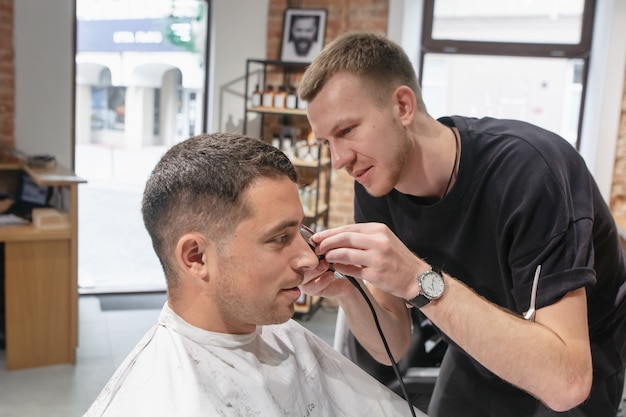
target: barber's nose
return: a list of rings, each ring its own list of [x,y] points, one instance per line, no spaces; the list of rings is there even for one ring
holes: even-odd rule
[[[334,169],[342,169],[351,162],[352,158],[352,152],[348,149],[339,145],[335,142],[330,142],[329,145],[330,146],[331,162]]]

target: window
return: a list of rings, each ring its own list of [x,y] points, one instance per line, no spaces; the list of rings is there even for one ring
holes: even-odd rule
[[[436,117],[448,114],[459,114],[478,117],[486,116],[525,120],[560,134],[578,148],[590,50],[595,0],[471,0],[424,0],[424,16],[419,74],[425,101],[431,114]]]
[[[79,285],[81,293],[145,291],[164,290],[165,284],[162,269],[155,254],[141,217],[141,199],[146,180],[154,166],[166,149],[183,140],[206,130],[208,47],[210,4],[209,0],[76,0],[76,95],[75,99],[76,173],[88,181],[81,188],[79,207]]]

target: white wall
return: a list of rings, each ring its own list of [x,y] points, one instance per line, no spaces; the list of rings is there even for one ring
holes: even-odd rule
[[[211,33],[213,55],[210,60],[211,64],[210,72],[212,79],[209,85],[209,118],[208,131],[228,131],[242,133],[244,106],[244,83],[246,59],[251,58],[265,59],[266,55],[267,23],[269,0],[213,0],[213,33]]]
[[[14,2],[14,27],[16,86],[16,147],[30,153],[53,153],[65,165],[71,166],[73,152],[71,136],[72,132],[73,38],[74,0],[20,0]],[[626,59],[626,3],[622,0],[604,0],[599,2],[594,38],[592,62],[581,151],[607,200],[611,183]],[[240,131],[243,114],[243,81],[246,58],[264,58],[266,46],[268,0],[213,0],[211,77],[209,88],[209,131],[224,130]],[[418,62],[419,17],[412,15],[421,12],[421,0],[390,0],[390,36],[403,45],[414,62]]]
[[[15,0],[14,6],[15,88],[15,139],[17,148],[31,154],[40,154],[47,153],[55,155],[63,165],[72,166],[73,150],[72,139],[73,63],[74,59],[73,44],[74,33],[73,24],[75,11],[73,0],[42,1],[38,0]]]

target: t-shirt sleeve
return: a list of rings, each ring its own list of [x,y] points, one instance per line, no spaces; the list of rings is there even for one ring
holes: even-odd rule
[[[517,152],[509,153],[506,158],[517,158],[517,163],[501,163],[509,171],[494,183],[501,187],[502,209],[507,215],[500,220],[500,247],[508,250],[508,262],[511,269],[512,285],[511,291],[519,310],[523,311],[528,308],[533,277],[537,264],[542,266],[537,292],[537,308],[552,304],[571,291],[595,283],[593,233],[593,206],[592,183],[577,155],[571,155],[549,160],[545,158],[546,152],[535,148],[535,144],[519,141]]]

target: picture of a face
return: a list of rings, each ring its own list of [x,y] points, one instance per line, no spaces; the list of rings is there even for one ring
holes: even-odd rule
[[[318,16],[294,15],[292,19],[291,36],[291,41],[294,43],[296,55],[300,56],[304,56],[308,55],[312,45],[317,40],[317,35],[319,22],[319,18]]]
[[[310,63],[321,51],[324,45],[327,11],[323,9],[292,8],[294,9],[286,9],[283,24],[283,30],[281,42],[281,46],[280,61],[291,62]]]

